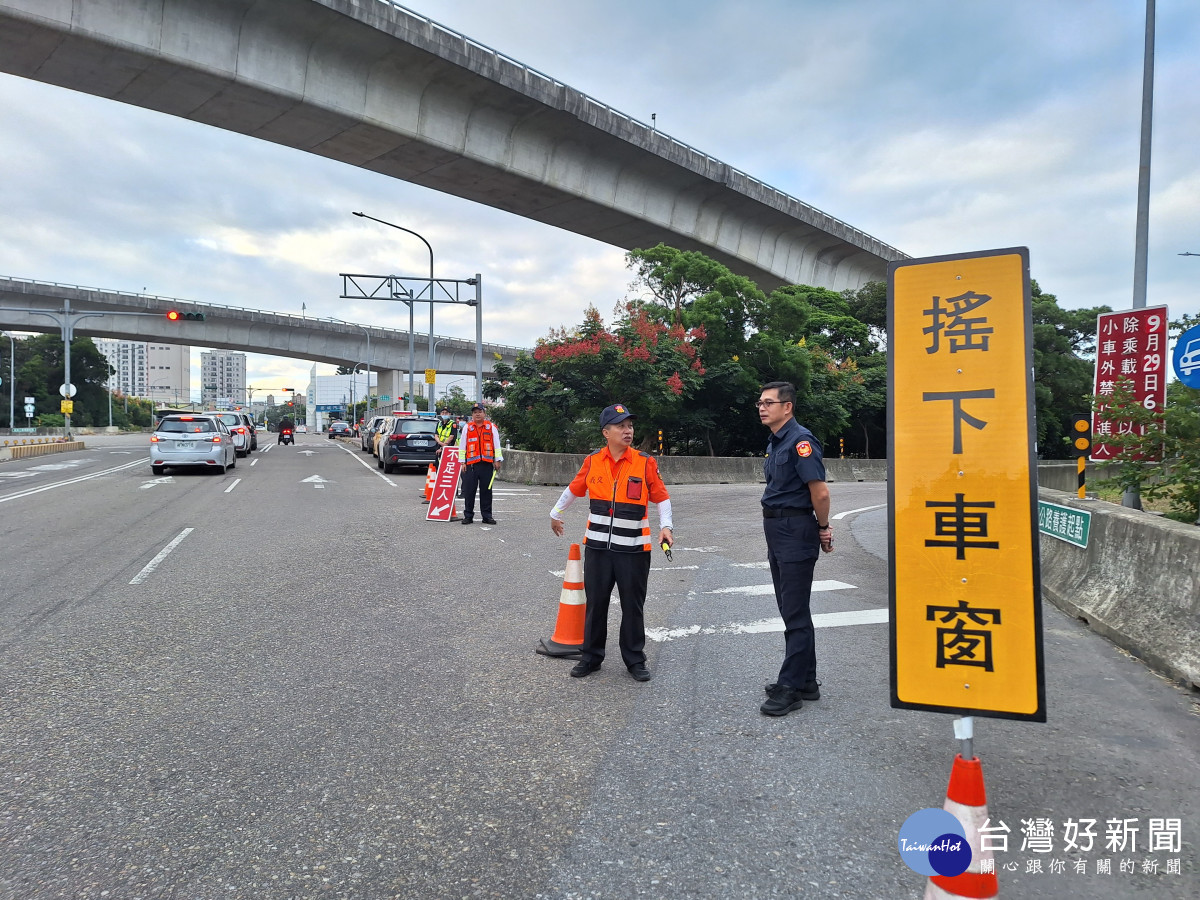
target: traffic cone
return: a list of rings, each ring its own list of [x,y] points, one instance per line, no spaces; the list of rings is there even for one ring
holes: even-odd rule
[[[982,871],[983,861],[994,859],[991,848],[983,849],[980,830],[986,823],[989,817],[980,760],[976,757],[965,761],[960,754],[956,754],[949,782],[944,809],[954,815],[962,824],[972,855],[968,869],[960,875],[951,877],[936,875],[930,877],[924,896],[925,900],[942,900],[946,898],[972,898],[976,900],[987,900],[998,897],[998,882],[993,863],[986,874]]]
[[[540,640],[536,652],[543,655],[561,658],[580,658],[584,635],[584,625],[586,606],[586,599],[584,591],[584,576],[580,545],[573,543],[570,548],[561,594],[555,632],[550,640]]]
[[[436,478],[436,467],[431,463],[428,468],[427,473],[427,477],[424,488],[424,498],[423,503],[428,504],[431,498]]]

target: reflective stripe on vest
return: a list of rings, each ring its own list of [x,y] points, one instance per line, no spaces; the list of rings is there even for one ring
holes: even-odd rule
[[[438,439],[443,442],[448,442],[451,438],[454,428],[454,421],[448,421],[438,425],[437,432]]]
[[[646,483],[647,457],[630,448],[625,453],[617,466],[618,476],[614,479],[607,461],[602,459],[598,453],[592,454],[587,481],[589,496],[589,513],[584,542],[593,548],[627,552],[647,552],[651,550],[648,514],[648,495],[649,487]],[[640,499],[629,497],[629,482],[631,478],[641,479]]]
[[[479,426],[472,422],[467,425],[465,433],[465,457],[464,464],[468,465],[482,461],[489,462],[495,462],[495,450],[491,422],[486,422]]]

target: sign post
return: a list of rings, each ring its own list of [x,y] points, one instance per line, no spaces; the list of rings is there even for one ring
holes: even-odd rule
[[[440,454],[439,463],[426,516],[426,520],[450,522],[455,516],[455,496],[461,467],[457,446],[444,446]]]
[[[893,707],[1037,721],[1046,718],[1041,620],[1030,285],[1026,247],[890,263],[889,270],[889,498],[891,701]]]

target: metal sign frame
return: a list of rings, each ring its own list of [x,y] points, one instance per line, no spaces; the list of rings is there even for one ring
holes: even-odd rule
[[[1020,247],[891,262],[888,273],[888,404],[889,626],[891,707],[1042,722],[1046,721],[1046,705],[1042,627],[1031,296],[1027,248]],[[941,318],[967,321],[967,315],[940,309],[941,298],[980,308],[995,296],[1001,301],[994,311],[996,323],[1007,320],[1009,335],[1020,331],[1018,350],[983,326],[956,346]],[[898,517],[910,528],[901,543],[914,541],[911,525],[919,509],[925,537],[946,536],[941,529],[957,514],[957,542],[925,540],[915,563],[907,545],[898,551]],[[1030,561],[1029,580],[982,554],[999,547],[1004,537],[1005,557]],[[935,420],[939,440],[951,441],[947,450],[921,444],[932,433]],[[933,369],[948,376],[941,385],[921,380]],[[968,597],[985,597],[996,609],[970,607]],[[987,533],[990,514],[995,541],[965,544]],[[990,629],[963,620],[978,620],[991,612]],[[986,351],[974,356],[948,357],[963,349]],[[999,380],[992,390],[982,389],[989,373]],[[963,391],[945,390],[961,374]],[[987,351],[1001,353],[1003,362],[985,360]],[[926,600],[947,604],[958,601],[959,607],[927,605]],[[932,624],[933,640],[913,638],[929,631]],[[947,498],[960,483],[967,490]],[[905,273],[914,267],[929,267],[922,273]],[[1012,486],[1014,477],[1024,477],[1024,485]],[[949,344],[944,353],[936,342],[939,338]],[[997,676],[993,640],[1001,667]],[[1004,459],[998,461],[996,447],[1003,447]],[[980,417],[992,418],[992,432]],[[988,495],[979,486],[1002,491]],[[1005,517],[1005,504],[1017,511]],[[927,651],[934,658],[916,662]],[[935,508],[956,507],[954,514]],[[967,506],[987,509],[966,513]],[[1000,632],[1006,621],[1014,630]],[[900,410],[913,413],[907,422]],[[901,567],[899,552],[908,554]]]

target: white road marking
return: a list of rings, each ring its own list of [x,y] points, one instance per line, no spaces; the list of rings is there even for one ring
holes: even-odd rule
[[[159,484],[169,484],[174,483],[173,476],[164,476],[159,478],[143,482],[139,489],[144,490],[150,489]]]
[[[153,573],[160,564],[195,528],[187,527],[177,536],[144,567],[128,584],[132,585],[139,584],[145,581],[148,576]]]
[[[278,445],[268,445],[260,452],[265,453],[266,453],[270,451],[273,447]]]
[[[224,492],[227,493],[231,492],[240,482],[241,480],[240,478],[236,478]]]
[[[343,445],[339,445],[343,450],[349,454],[358,462],[393,487],[399,486],[384,474],[371,466],[358,456],[350,448]]]
[[[720,552],[724,549],[720,547],[678,547],[673,548],[674,552],[689,552],[709,553]]]
[[[76,460],[67,462],[44,464],[31,467],[29,471],[57,471],[78,466],[83,460]]]
[[[314,475],[306,479],[302,479],[300,483],[313,483],[316,488],[323,489],[325,484],[334,482],[324,479],[319,475]]]
[[[116,467],[85,475],[79,476],[56,483],[33,488],[9,495],[5,497],[0,497],[0,503],[33,495],[40,492],[54,489],[131,468],[135,466],[144,464],[150,458],[146,457]]]
[[[887,504],[880,504],[872,506],[846,511],[832,516],[831,519],[835,520],[839,520],[851,515],[859,513],[878,509],[885,508]]]
[[[697,570],[701,567],[697,565],[686,566],[675,566],[653,567],[652,566],[651,571],[663,571],[686,570]]]
[[[0,478],[19,478],[34,477],[34,472],[0,472]]]
[[[730,564],[734,567],[738,567],[760,569],[769,569],[769,562],[763,561],[761,562],[757,562]]]
[[[308,456],[315,455],[318,451],[308,450],[297,451],[301,455],[306,455]]]
[[[646,628],[647,639],[657,642],[663,642],[696,635],[723,634],[747,634],[780,632],[784,631],[784,626],[781,618],[776,617],[745,623],[732,623],[715,626],[702,627],[697,625],[674,629]],[[839,627],[868,624],[879,624],[888,622],[889,610],[884,608],[833,613],[813,614],[813,623],[815,628]]]
[[[129,455],[134,451],[108,451],[112,455]]]
[[[259,460],[257,458],[253,460],[252,460],[250,464],[251,467],[255,466]]]
[[[766,584],[724,588],[703,592],[707,594],[725,594],[738,593],[752,595],[774,595],[774,584]],[[852,589],[857,586],[834,580],[819,580],[812,583],[812,592]]]

